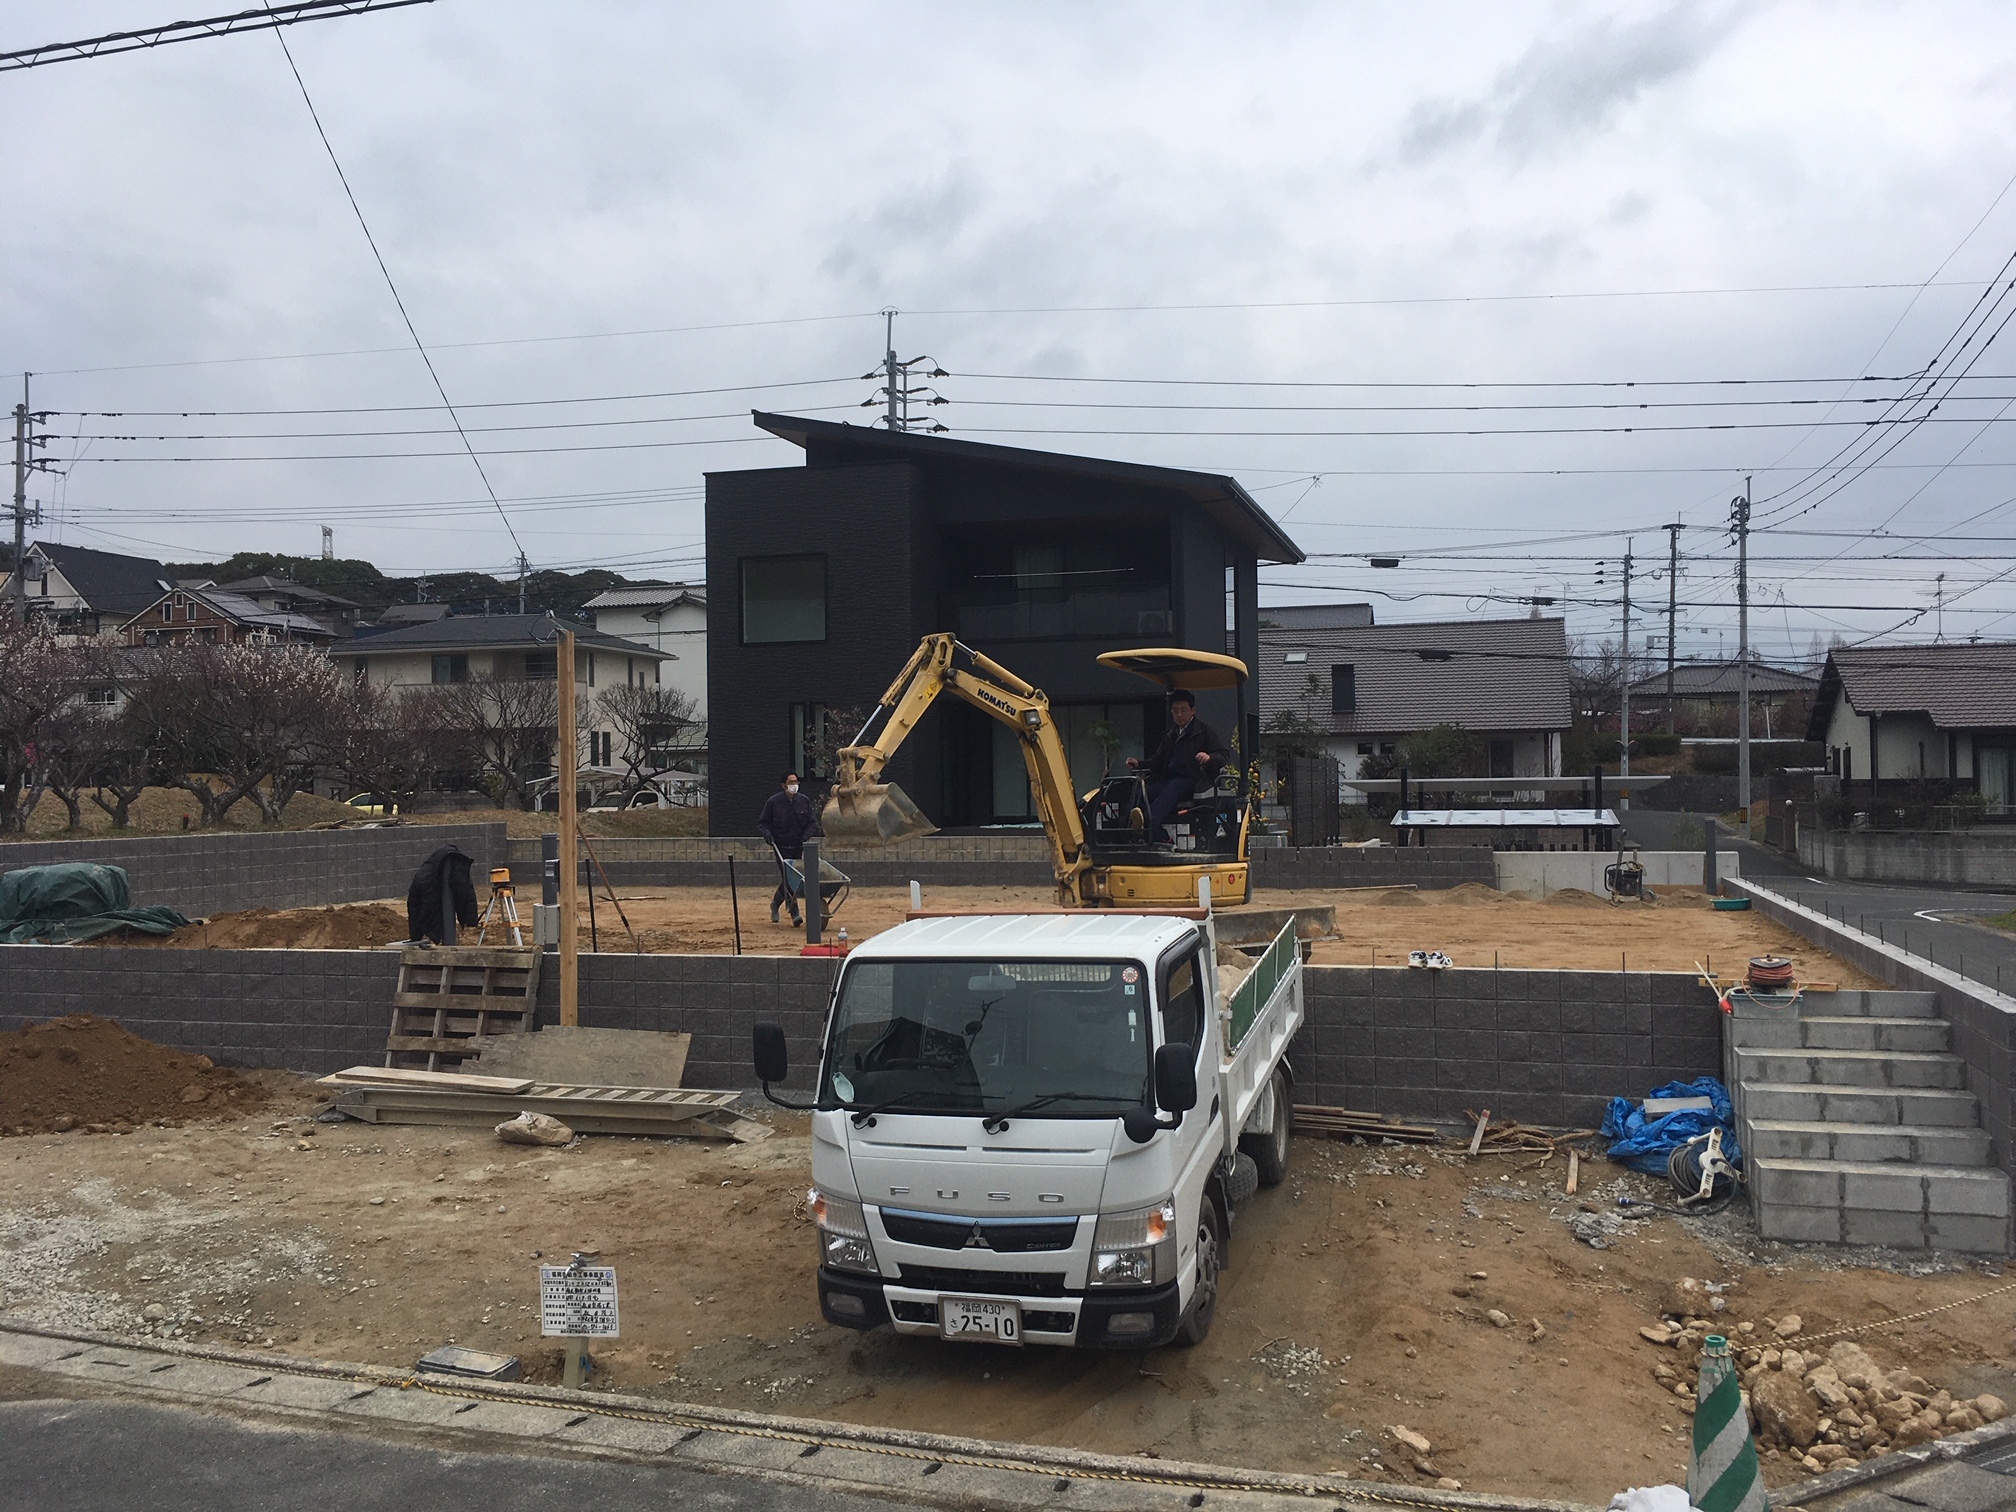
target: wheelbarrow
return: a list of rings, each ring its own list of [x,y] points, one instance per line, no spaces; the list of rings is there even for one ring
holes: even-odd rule
[[[851,879],[830,862],[821,857],[819,864],[819,888],[822,900],[822,918],[831,919],[851,892]],[[792,898],[801,901],[805,898],[805,877],[801,859],[785,858],[773,842],[772,848],[779,870],[781,884]]]

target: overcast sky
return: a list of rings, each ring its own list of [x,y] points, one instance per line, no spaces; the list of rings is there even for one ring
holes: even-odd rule
[[[1735,649],[1726,506],[1753,471],[1759,520],[1754,621],[1767,654],[1896,627],[1946,583],[1945,635],[2016,636],[2016,452],[1993,419],[2016,397],[2016,332],[1984,353],[2004,308],[1957,357],[1971,377],[1923,426],[1861,424],[1928,412],[1849,401],[1903,388],[1837,381],[1940,364],[2016,242],[2016,17],[2005,5],[678,5],[585,0],[437,0],[432,5],[291,27],[284,33],[385,260],[532,563],[675,577],[697,572],[704,471],[794,464],[801,454],[748,425],[755,406],[864,421],[886,305],[898,308],[897,346],[944,364],[942,419],[963,437],[1207,468],[1239,477],[1313,556],[1308,567],[1262,571],[1272,602],[1372,596],[1382,620],[1522,612],[1520,597],[1567,597],[1577,634],[1615,633],[1621,554],[1635,532],[1638,595],[1664,610],[1665,521],[1684,520],[1683,654]],[[328,524],[338,551],[394,570],[509,569],[518,549],[440,410],[109,419],[80,411],[418,408],[438,403],[272,32],[0,74],[0,129],[11,149],[0,235],[0,370],[32,369],[67,475],[36,482],[51,538],[187,561],[249,548],[314,553]],[[222,0],[15,0],[0,10],[0,50],[236,8]],[[1743,379],[1750,387],[1539,387]],[[1880,551],[1949,561],[1834,561]],[[1897,635],[1937,634],[1929,612]]]

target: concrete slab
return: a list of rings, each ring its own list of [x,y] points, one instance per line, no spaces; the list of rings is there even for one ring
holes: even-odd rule
[[[1938,1512],[1997,1512],[2016,1506],[2016,1480],[1959,1461],[1933,1466],[1884,1485],[1887,1496]]]

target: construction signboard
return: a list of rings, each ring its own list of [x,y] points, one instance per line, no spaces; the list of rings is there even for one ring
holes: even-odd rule
[[[541,1335],[581,1338],[613,1338],[619,1336],[617,1284],[613,1268],[596,1266],[541,1266],[540,1271]]]

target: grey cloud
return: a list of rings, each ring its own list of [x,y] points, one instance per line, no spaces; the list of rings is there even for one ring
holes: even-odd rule
[[[1733,30],[1727,11],[1682,4],[1642,21],[1621,23],[1608,17],[1569,33],[1543,37],[1500,74],[1482,98],[1429,100],[1414,107],[1403,124],[1399,151],[1403,161],[1415,164],[1487,138],[1514,156],[1524,157],[1599,127],[1649,89],[1689,73],[1714,52]]]

